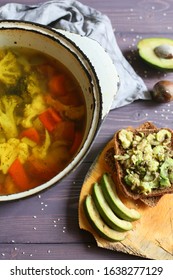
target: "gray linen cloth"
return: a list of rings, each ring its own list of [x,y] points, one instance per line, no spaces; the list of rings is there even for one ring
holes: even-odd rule
[[[116,68],[120,78],[120,86],[117,94],[112,102],[112,106],[111,109],[117,108],[128,104],[138,99],[150,99],[150,96],[142,79],[139,77],[123,55],[117,43],[110,20],[107,15],[102,14],[101,12],[91,7],[84,5],[78,1],[70,0],[53,0],[42,3],[30,5],[15,3],[9,3],[0,7],[0,20],[20,20],[33,22],[49,26],[54,28],[61,29],[92,38],[93,39],[100,43],[105,50],[110,56]]]

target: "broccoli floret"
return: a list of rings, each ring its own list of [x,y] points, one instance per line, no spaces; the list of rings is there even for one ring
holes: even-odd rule
[[[18,63],[15,55],[10,51],[8,51],[4,57],[0,60],[0,81],[8,87],[16,84],[16,83],[21,76],[21,69],[19,63]]]
[[[46,109],[46,106],[43,97],[40,95],[36,95],[32,102],[33,103],[27,104],[25,105],[24,114],[23,118],[22,123],[21,123],[23,127],[28,128],[33,126],[33,120],[41,113]]]
[[[9,89],[5,91],[8,92],[8,95],[16,95],[21,96],[27,91],[26,76],[24,75],[22,75],[18,80],[15,85],[13,85],[7,88]]]
[[[23,163],[26,161],[29,155],[29,151],[28,146],[26,143],[22,143],[19,139],[13,138],[12,138],[7,141],[8,142],[2,143],[0,145],[0,170],[4,173],[2,174],[6,174],[9,168],[16,158],[19,158],[20,162]]]
[[[47,130],[46,129],[45,136],[45,140],[42,146],[38,145],[34,147],[33,147],[32,151],[34,156],[37,158],[44,159],[46,157],[48,149],[51,143],[50,135],[49,134]]]
[[[15,109],[18,103],[18,100],[16,96],[5,96],[5,95],[1,97],[0,102],[0,127],[3,131],[7,139],[15,137],[19,136],[18,135],[17,122],[17,118],[15,114]]]
[[[15,85],[10,85],[12,86],[8,87],[8,94],[13,95],[17,95],[21,97],[24,101],[26,103],[30,103],[32,98],[40,94],[46,90],[44,90],[45,88],[44,83],[41,83],[38,78],[36,72],[31,72],[30,74],[26,73],[23,72],[22,76],[19,78]]]
[[[43,84],[41,84],[38,78],[38,77],[37,73],[33,71],[27,78],[27,92],[32,96],[39,94],[43,91]]]

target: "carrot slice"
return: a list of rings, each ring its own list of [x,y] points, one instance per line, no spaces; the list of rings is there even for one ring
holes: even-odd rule
[[[31,127],[31,128],[26,129],[21,132],[20,134],[20,138],[26,137],[35,142],[38,144],[40,143],[40,137],[38,132],[35,128]]]
[[[65,95],[67,91],[65,85],[65,76],[63,75],[58,75],[60,74],[52,76],[50,80],[49,81],[49,85],[48,83],[49,89],[50,91],[53,96]]]
[[[50,107],[51,108],[49,108],[45,111],[39,115],[39,118],[42,123],[46,129],[50,132],[54,130],[57,124],[62,121],[61,117],[60,116],[54,109]]]
[[[19,187],[20,191],[23,191],[29,189],[30,187],[29,179],[23,166],[18,158],[14,160],[14,161],[8,170],[8,173],[12,178],[15,184]]]

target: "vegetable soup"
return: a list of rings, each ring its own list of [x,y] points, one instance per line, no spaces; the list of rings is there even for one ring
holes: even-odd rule
[[[0,195],[4,195],[21,192],[35,187],[49,180],[56,175],[66,167],[75,155],[82,141],[86,123],[86,106],[82,91],[78,83],[71,72],[53,58],[42,53],[28,48],[22,48],[17,47],[8,49],[0,49]]]

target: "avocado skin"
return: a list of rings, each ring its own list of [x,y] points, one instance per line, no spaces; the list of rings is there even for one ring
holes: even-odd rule
[[[112,210],[106,200],[104,196],[100,185],[96,182],[93,187],[93,189],[92,196],[96,206],[101,216],[107,225],[113,229],[120,231],[128,231],[132,229],[132,224],[128,221],[122,220],[116,216],[116,215]]]
[[[151,66],[157,69],[171,71],[173,71],[173,59],[163,59],[158,58],[156,54],[154,52],[155,47],[156,47],[162,44],[168,44],[172,46],[173,46],[173,40],[169,38],[160,38],[154,37],[156,38],[146,38],[139,41],[137,45],[138,50],[139,54],[140,57]]]
[[[108,227],[104,222],[100,216],[99,212],[98,211],[91,195],[87,195],[84,201],[84,210],[89,221],[98,234],[102,237],[112,242],[116,242],[121,241],[125,239],[125,233],[116,231]]]
[[[126,207],[120,199],[116,191],[115,185],[110,175],[111,174],[105,173],[102,177],[100,182],[102,191],[104,195],[104,196],[112,210],[116,215],[122,219],[126,220],[131,222],[137,220],[141,217],[140,213],[134,209],[129,209],[131,208]]]

